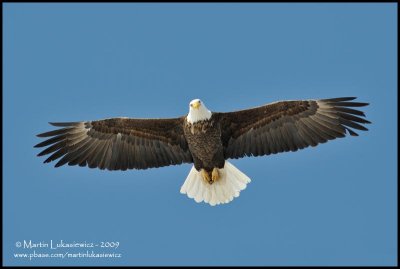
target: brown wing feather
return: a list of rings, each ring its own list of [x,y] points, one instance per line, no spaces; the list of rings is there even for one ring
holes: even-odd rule
[[[183,132],[183,122],[184,118],[164,119],[141,119],[114,118],[97,121],[56,123],[49,123],[53,125],[62,128],[37,135],[48,139],[36,145],[35,147],[47,147],[37,155],[40,156],[51,154],[44,162],[46,163],[61,158],[54,166],[58,167],[65,164],[72,165],[87,166],[94,168],[113,170],[141,169],[186,163],[190,163],[193,161]]]
[[[362,111],[356,110],[350,107],[360,107],[368,105],[367,103],[351,102],[356,97],[344,97],[340,98],[315,100],[295,101],[281,101],[255,108],[227,113],[218,113],[221,122],[222,130],[222,138],[224,149],[225,158],[240,158],[246,156],[259,156],[291,151],[296,151],[311,146],[316,146],[321,143],[324,143],[330,140],[345,136],[347,130],[350,135],[355,136],[359,135],[353,129],[366,131],[368,129],[361,125],[371,123],[364,119],[365,115]]]

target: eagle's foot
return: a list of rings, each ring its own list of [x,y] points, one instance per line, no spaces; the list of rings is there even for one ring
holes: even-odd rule
[[[213,184],[214,180],[213,182],[212,176],[211,178],[210,175],[206,170],[202,169],[201,170],[201,175],[204,181],[210,184]]]
[[[218,168],[213,168],[212,173],[212,178],[213,182],[217,181],[220,177],[219,173]]]

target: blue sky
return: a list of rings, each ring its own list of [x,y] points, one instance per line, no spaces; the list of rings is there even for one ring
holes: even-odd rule
[[[8,265],[397,265],[397,115],[397,4],[3,4],[3,146],[3,264]],[[121,116],[147,118],[186,115],[190,99],[201,98],[212,111],[230,111],[287,99],[314,99],[355,95],[372,105],[363,109],[372,123],[369,132],[361,132],[359,137],[348,137],[293,153],[236,160],[231,162],[253,179],[246,190],[230,204],[214,207],[197,203],[178,192],[192,166],[188,164],[150,170],[113,172],[66,166],[57,169],[35,156],[39,151],[32,147],[40,141],[35,135],[51,129],[47,122],[92,120]],[[96,252],[121,253],[122,258],[15,258],[14,253],[55,253],[59,250],[17,248],[15,243],[23,240],[65,242],[120,242],[118,249],[95,248]],[[67,249],[72,253],[88,249]]]

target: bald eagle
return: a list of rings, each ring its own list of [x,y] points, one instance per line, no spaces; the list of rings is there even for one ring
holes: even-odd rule
[[[355,97],[336,98],[313,100],[281,101],[257,107],[228,113],[211,112],[200,99],[190,101],[188,114],[178,118],[154,119],[114,118],[95,121],[77,122],[49,123],[61,128],[40,134],[37,137],[48,138],[34,147],[47,147],[38,156],[51,154],[43,163],[48,163],[60,158],[54,167],[61,166],[65,164],[112,170],[143,169],[188,163],[194,163],[180,191],[197,202],[205,202],[211,205],[223,204],[232,201],[252,180],[226,160],[241,158],[247,156],[262,156],[283,152],[296,151],[310,146],[314,147],[329,140],[344,137],[347,133],[353,136],[359,135],[353,130],[369,130],[362,125],[370,123],[363,112],[354,108],[368,105],[368,103],[354,102]]]

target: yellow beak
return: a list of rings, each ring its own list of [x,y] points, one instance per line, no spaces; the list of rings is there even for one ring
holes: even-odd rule
[[[200,106],[200,102],[198,101],[192,104],[192,106],[193,108],[198,109]]]

